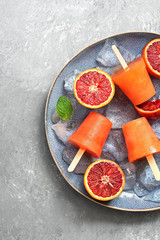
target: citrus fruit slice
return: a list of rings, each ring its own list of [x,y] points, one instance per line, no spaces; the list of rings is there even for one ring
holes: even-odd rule
[[[146,66],[146,67],[148,71],[152,76],[160,78],[160,39],[155,39],[151,41],[144,47],[144,48],[142,52],[142,56],[145,62]]]
[[[101,70],[97,69],[88,69],[78,75],[74,82],[73,87],[75,96],[79,103],[88,108],[94,109],[102,107],[109,103],[112,99],[114,95],[115,91],[115,87],[113,82],[111,78],[108,74]]]
[[[137,106],[135,106],[136,111],[140,114],[138,115],[145,117],[149,119],[156,119],[160,118],[160,99],[159,99],[152,101],[148,101]]]
[[[91,196],[97,200],[103,201],[107,201],[117,197],[122,191],[124,187],[125,183],[125,179],[124,174],[121,168],[114,162],[110,160],[102,159],[92,163],[87,169],[84,175],[84,185],[87,191]]]

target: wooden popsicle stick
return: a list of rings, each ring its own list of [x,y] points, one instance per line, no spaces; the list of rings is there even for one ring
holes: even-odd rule
[[[150,156],[146,156],[147,160],[154,175],[156,180],[159,181],[160,181],[160,172],[156,163],[153,155],[148,155]]]
[[[80,148],[72,161],[69,167],[68,168],[68,172],[73,172],[75,168],[80,160],[85,151],[85,149],[82,149]]]
[[[120,63],[124,70],[125,69],[128,67],[128,66],[121,54],[118,49],[115,45],[112,45],[112,49],[114,52]]]

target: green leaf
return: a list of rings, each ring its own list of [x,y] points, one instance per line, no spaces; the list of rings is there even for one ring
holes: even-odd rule
[[[56,105],[56,109],[57,113],[62,120],[66,120],[70,119],[71,115],[72,115],[73,109],[72,105],[69,99],[64,96],[63,96],[59,97],[59,98]]]

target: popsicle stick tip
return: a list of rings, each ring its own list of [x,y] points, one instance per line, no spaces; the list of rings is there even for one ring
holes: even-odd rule
[[[128,66],[121,54],[118,49],[116,45],[112,45],[112,49],[120,63],[123,68],[124,69],[128,68]]]
[[[112,50],[117,50],[117,49],[116,45],[112,45]]]
[[[82,149],[80,148],[72,161],[69,167],[68,168],[68,172],[73,172],[81,158],[85,151],[85,149]]]
[[[148,162],[154,175],[156,180],[159,181],[160,181],[160,172],[155,160],[153,155],[148,155],[150,156],[146,156]]]
[[[68,172],[73,172],[74,170],[73,171],[69,165],[68,170]]]

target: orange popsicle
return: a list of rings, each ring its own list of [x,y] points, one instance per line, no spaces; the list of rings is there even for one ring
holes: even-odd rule
[[[126,124],[122,126],[123,131],[128,152],[128,158],[130,163],[131,163],[144,157],[146,157],[151,168],[155,176],[156,180],[160,180],[160,173],[157,166],[155,161],[152,155],[160,152],[160,142],[158,138],[149,123],[145,117],[144,117],[131,121]]]
[[[155,90],[148,73],[144,62],[142,58],[138,58],[131,62],[127,65],[127,64],[120,53],[118,49],[115,45],[112,45],[112,49],[114,52],[119,61],[122,66],[123,69],[121,69],[112,74],[112,78],[113,80],[122,90],[131,101],[134,105],[138,105],[146,101],[150,98],[155,94]]]
[[[133,162],[148,155],[154,154],[160,152],[160,142],[154,131],[145,117],[143,117],[129,122],[122,127],[128,151],[128,157],[130,162]]]
[[[138,105],[150,99],[156,92],[153,85],[149,75],[146,69],[145,63],[144,62],[142,58],[138,58],[128,64],[128,67],[124,69],[121,69],[112,74],[112,79],[121,89],[134,105]]]
[[[109,119],[98,113],[94,112],[90,112],[90,113],[75,132],[69,137],[68,141],[73,145],[79,148],[83,149],[91,155],[96,158],[99,158],[102,152],[102,149],[104,144],[111,129],[112,125],[112,124]]]

